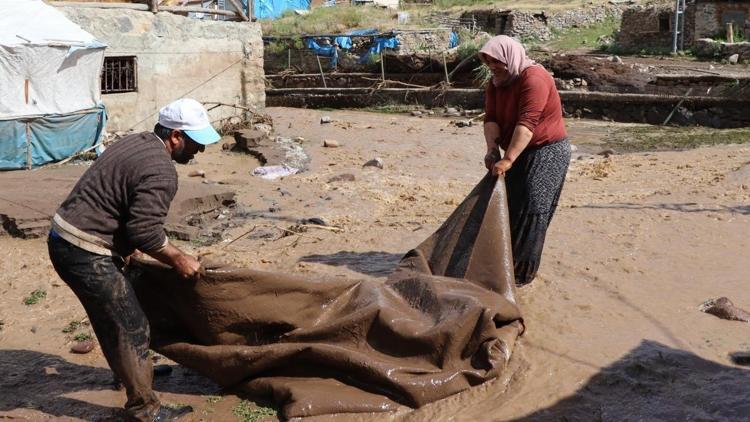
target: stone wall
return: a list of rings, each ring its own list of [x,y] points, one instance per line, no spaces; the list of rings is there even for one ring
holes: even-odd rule
[[[674,13],[674,7],[667,5],[660,5],[656,6],[635,6],[624,11],[622,15],[621,28],[615,36],[615,44],[620,48],[627,50],[634,50],[660,48],[671,48],[673,41]]]
[[[719,36],[725,37],[726,31],[726,22],[733,21],[736,28],[742,28],[746,20],[750,19],[750,0],[718,1],[697,0],[694,4],[688,5],[686,12],[686,43],[689,38],[691,45],[700,38],[713,38]]]
[[[729,43],[716,41],[704,38],[696,41],[694,46],[695,53],[698,57],[714,59],[727,59],[736,54],[736,62],[746,61],[750,61],[750,42]]]
[[[576,27],[587,27],[603,21],[609,17],[620,17],[622,12],[619,7],[612,5],[606,5],[582,9],[551,13],[543,11],[520,11],[491,9],[487,10],[475,10],[464,12],[459,19],[463,22],[469,22],[473,19],[476,23],[478,29],[493,35],[506,35],[518,38],[534,38],[540,40],[549,40],[553,35],[553,31],[561,31]]]
[[[108,131],[143,130],[153,128],[160,107],[180,97],[190,97],[203,102],[219,102],[244,106],[261,111],[265,106],[265,90],[263,78],[263,49],[260,24],[247,22],[201,21],[166,12],[154,13],[119,9],[84,9],[61,7],[61,11],[70,19],[108,45],[104,56],[137,56],[138,91],[102,95],[108,114]],[[233,108],[219,107],[209,112],[212,121],[237,113]]]

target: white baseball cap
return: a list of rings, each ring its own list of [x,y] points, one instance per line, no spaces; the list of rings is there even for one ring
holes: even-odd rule
[[[220,136],[211,125],[206,111],[202,104],[193,99],[187,98],[181,98],[167,105],[160,109],[158,123],[162,126],[171,129],[184,131],[193,141],[203,145],[207,145],[215,143],[220,140]]]

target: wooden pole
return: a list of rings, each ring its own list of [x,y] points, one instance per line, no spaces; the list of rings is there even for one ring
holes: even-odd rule
[[[245,13],[241,4],[236,0],[229,0],[230,3],[237,9],[237,13],[239,16],[243,21],[249,21],[248,17]]]
[[[385,81],[384,60],[384,53],[382,49],[380,54],[381,56],[380,65],[381,63],[381,78],[384,83]]]
[[[325,81],[324,73],[322,69],[322,67],[319,56],[316,53],[316,57],[320,73],[323,83],[324,88],[327,88],[326,79]]]
[[[149,0],[150,11],[153,13],[157,13],[158,11],[159,0]]]
[[[732,23],[731,21],[726,23],[726,34],[727,42],[730,43],[734,43],[734,39],[733,22]]]
[[[450,84],[450,81],[447,66],[447,61],[445,51],[443,51],[442,54],[444,66],[445,78],[447,84]]]
[[[288,48],[288,64],[287,69],[290,69],[291,67],[291,50],[292,49]]]

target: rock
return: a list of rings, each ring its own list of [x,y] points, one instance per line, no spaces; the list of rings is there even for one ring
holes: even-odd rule
[[[300,136],[298,136],[293,138],[292,137],[292,142],[293,141],[300,144],[304,142],[305,142],[305,138]]]
[[[607,158],[612,155],[614,155],[617,153],[612,149],[606,149],[599,152],[598,155],[605,156],[603,157]]]
[[[232,142],[222,143],[222,150],[231,150],[235,149],[236,145],[236,143]]]
[[[234,149],[245,151],[257,147],[266,143],[269,141],[268,134],[260,130],[250,129],[242,129],[244,130],[239,130],[234,133],[236,144]]]
[[[575,145],[571,144],[570,148],[571,152],[575,152],[578,151],[578,147]]]
[[[445,109],[445,114],[459,114],[458,110],[457,109],[452,107],[449,107]]]
[[[431,110],[426,113],[430,116],[433,116],[435,114],[434,111]]]
[[[739,61],[739,54],[733,54],[727,58],[730,64],[737,64]]]
[[[422,115],[423,113],[421,111],[417,110],[412,110],[411,113],[411,115],[417,117]]]
[[[171,374],[173,370],[171,366],[169,365],[155,365],[153,368],[153,374],[155,377],[166,376]]]
[[[323,124],[331,123],[332,120],[331,120],[330,116],[322,116],[320,120],[320,123]]]
[[[468,127],[472,126],[472,121],[470,120],[458,120],[460,121],[456,121],[455,124],[458,127]]]
[[[306,224],[324,226],[329,226],[328,222],[323,219],[324,218],[316,217],[312,217],[310,218],[306,218],[298,220],[298,224]]]
[[[269,212],[274,213],[281,211],[281,207],[277,205],[275,205],[270,207],[269,208]]]
[[[86,340],[84,341],[79,341],[75,343],[71,346],[70,352],[78,354],[85,354],[90,352],[94,349],[95,345],[94,340]]]
[[[30,329],[30,330],[32,333],[36,333],[38,331],[38,327],[36,326],[32,326]]]
[[[355,175],[350,173],[345,173],[337,175],[336,175],[328,179],[328,183],[337,182],[346,182],[355,181],[356,179]]]
[[[253,129],[264,133],[268,136],[273,132],[273,128],[270,125],[262,123],[258,123],[254,125],[253,124]]]
[[[340,144],[338,141],[334,140],[324,140],[323,142],[323,146],[329,148],[335,148],[340,146]]]
[[[381,158],[377,157],[373,159],[368,161],[364,164],[363,163],[363,167],[376,167],[380,169],[383,169],[383,162]]]
[[[195,170],[188,173],[188,177],[201,177],[205,178],[205,171],[203,170]]]
[[[748,366],[750,366],[750,352],[735,352],[729,354],[731,361],[737,365]]]
[[[615,55],[614,57],[613,55],[611,61],[618,64],[623,64],[623,61],[619,56]]]
[[[726,297],[721,297],[717,299],[709,299],[698,307],[700,311],[716,316],[722,319],[746,322],[750,322],[750,313],[747,312],[737,307]]]

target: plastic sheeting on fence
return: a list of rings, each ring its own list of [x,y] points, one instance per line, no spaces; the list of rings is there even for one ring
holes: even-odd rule
[[[54,115],[32,116],[9,120],[0,120],[0,170],[29,168],[37,166],[50,162],[59,161],[96,144],[100,139],[106,123],[106,116],[104,105],[76,113],[61,115]]]
[[[400,43],[396,37],[376,37],[373,42],[367,53],[363,55],[360,59],[360,63],[366,63],[370,56],[375,55],[379,55],[383,50],[388,49],[394,49],[398,47]]]
[[[278,19],[285,11],[298,9],[305,10],[310,10],[310,0],[256,0],[254,3],[254,16],[258,19]]]
[[[337,67],[338,59],[338,53],[337,49],[335,45],[320,45],[312,38],[305,39],[305,44],[308,49],[312,50],[319,56],[327,57],[331,58],[330,64],[331,68]]]

